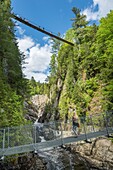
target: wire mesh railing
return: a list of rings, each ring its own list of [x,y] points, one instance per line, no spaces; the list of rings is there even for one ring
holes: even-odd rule
[[[40,127],[39,124],[35,125],[29,125],[25,126],[13,127],[8,128],[0,129],[0,148],[5,148],[18,146],[22,145],[26,145],[34,143],[40,143],[42,141],[47,141],[56,139],[61,137],[61,130],[57,128],[59,128],[58,122],[56,123],[47,123],[42,125],[44,126]]]
[[[37,123],[37,124],[15,127],[9,127],[1,129],[0,130],[0,151],[4,152],[3,151],[9,148],[18,147],[26,145],[29,147],[30,146],[35,146],[35,144],[39,144],[40,145],[36,145],[40,148],[51,146],[58,140],[59,141],[58,144],[60,145],[64,144],[64,143],[63,139],[74,135],[72,126],[72,122],[71,120],[67,122],[69,123],[59,122],[51,122],[40,124],[42,123]],[[105,113],[92,115],[88,116],[80,117],[80,122],[79,133],[82,134],[80,135],[85,134],[84,138],[86,138],[83,140],[87,140],[88,138],[87,134],[92,133],[94,133],[100,131],[105,131],[105,135],[109,136],[111,133],[113,129],[113,113],[111,112],[107,112]]]

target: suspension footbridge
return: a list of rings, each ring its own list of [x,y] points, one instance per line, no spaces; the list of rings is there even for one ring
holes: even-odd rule
[[[34,29],[47,35],[58,40],[68,44],[72,46],[74,46],[74,43],[71,42],[56,35],[51,32],[46,31],[45,29],[35,25],[28,21],[29,20],[23,19],[23,18],[18,16],[13,13],[12,12],[11,17],[20,22],[28,26],[29,27],[33,28]]]
[[[75,142],[83,141],[90,142],[90,139],[99,137],[100,136],[105,136],[110,137],[113,133],[113,117],[112,113],[108,113],[110,114],[100,114],[95,116],[91,116],[83,118],[81,118],[80,133],[81,134],[77,137],[75,136],[72,130],[72,123],[70,122],[66,123],[66,124],[62,122],[52,122],[44,123],[43,125],[39,123],[36,124],[17,127],[9,127],[1,129],[0,130],[0,156],[6,156],[10,155],[23,153],[35,151],[42,151],[56,147]]]

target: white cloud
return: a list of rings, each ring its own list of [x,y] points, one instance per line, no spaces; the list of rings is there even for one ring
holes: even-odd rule
[[[87,20],[99,20],[101,18],[106,16],[109,12],[109,11],[113,9],[113,0],[93,0],[93,5],[92,5],[84,10],[83,13],[84,14],[87,16]],[[98,8],[98,9],[96,12],[95,10],[97,6]]]
[[[20,26],[16,26],[17,30],[17,32],[21,35],[23,35],[25,31],[26,30],[23,30]]]
[[[22,38],[20,38],[16,41],[18,41],[19,48],[21,52],[25,52],[23,53],[27,56],[25,60],[25,62],[28,64],[23,65],[26,67],[23,71],[27,78],[30,79],[31,79],[32,75],[34,77],[36,81],[44,82],[47,76],[46,72],[44,75],[44,73],[47,69],[49,65],[52,53],[51,55],[51,44],[45,44],[45,45],[41,47],[40,44],[36,44],[31,37],[25,36]]]
[[[46,45],[42,47],[41,48],[39,44],[36,45],[30,48],[29,57],[27,58],[27,62],[29,63],[27,67],[29,67],[29,70],[32,71],[42,71],[42,72],[47,69],[48,66],[50,62],[51,51],[50,53],[51,48],[50,46],[46,44]]]
[[[32,38],[27,36],[22,37],[24,38],[18,38],[17,41],[18,42],[20,51],[25,52],[29,49],[35,45],[35,43],[34,43]]]
[[[41,83],[45,82],[45,80],[47,77],[47,75],[43,73],[38,73],[28,72],[27,68],[24,72],[24,73],[28,79],[31,79],[32,75],[38,83],[39,80]]]
[[[88,8],[84,10],[83,13],[83,14],[87,16],[87,20],[89,21],[90,20],[98,20],[99,19],[98,12],[93,12],[91,8]]]
[[[43,39],[45,41],[47,41],[51,38],[48,36],[44,36]]]

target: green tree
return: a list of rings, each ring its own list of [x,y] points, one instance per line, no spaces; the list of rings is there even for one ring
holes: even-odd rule
[[[19,51],[18,47],[14,33],[15,33],[14,28],[14,24],[11,18],[11,4],[10,0],[3,0],[5,1],[0,1],[0,126],[12,126],[21,124],[25,123],[25,121],[23,111],[23,100],[25,85],[24,77],[22,71],[22,62],[24,58],[24,57]]]
[[[103,86],[103,90],[104,98],[106,102],[105,103],[104,101],[103,106],[106,111],[106,109],[108,110],[113,108],[113,95],[112,97],[113,89],[112,90],[113,82],[113,65],[112,67],[113,59],[113,33],[112,29],[113,25],[113,11],[110,11],[110,12],[106,17],[101,19],[100,21],[100,25],[97,34],[97,44],[98,44],[96,49],[97,51],[98,58],[100,67],[100,71],[99,78],[102,82]],[[106,103],[106,106],[105,104]]]

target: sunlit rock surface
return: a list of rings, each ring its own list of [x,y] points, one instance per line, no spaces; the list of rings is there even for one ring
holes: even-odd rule
[[[26,119],[31,121],[34,122],[38,119],[44,114],[44,110],[45,106],[48,101],[48,99],[47,95],[36,95],[32,96],[30,101],[26,101],[24,102],[25,116]]]
[[[99,169],[100,170],[113,170],[113,141],[109,139],[104,137],[101,137],[96,139],[95,140],[91,142],[93,143],[81,143],[81,144],[79,143],[75,145],[71,146],[72,152],[77,153],[79,153],[81,157],[85,159],[86,161],[90,166],[90,167]]]

